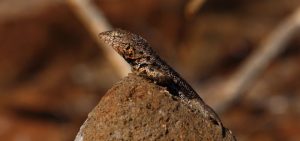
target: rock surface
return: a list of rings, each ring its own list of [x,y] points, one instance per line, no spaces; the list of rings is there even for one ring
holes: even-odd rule
[[[227,129],[223,134],[221,128],[210,121],[211,120],[204,119],[202,115],[194,112],[175,97],[171,96],[167,90],[163,87],[158,86],[140,77],[133,74],[130,74],[112,87],[101,100],[97,106],[91,111],[87,119],[81,128],[75,140],[78,141],[114,140],[219,140],[230,141],[235,139],[231,132]]]

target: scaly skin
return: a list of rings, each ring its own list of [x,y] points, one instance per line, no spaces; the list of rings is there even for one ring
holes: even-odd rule
[[[225,130],[221,122],[221,121],[215,112],[208,106],[204,102],[191,86],[174,70],[161,59],[152,49],[149,43],[144,39],[142,37],[120,29],[104,32],[99,34],[99,38],[116,51],[130,64],[134,73],[145,78],[150,80],[159,85],[166,87],[173,96],[177,96],[183,101],[190,106],[192,106],[204,115],[207,119],[211,120],[215,124],[221,126],[224,134]]]

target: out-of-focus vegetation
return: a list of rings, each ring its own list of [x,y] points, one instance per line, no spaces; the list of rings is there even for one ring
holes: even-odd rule
[[[22,2],[15,0],[1,0],[0,5],[0,140],[60,141],[73,140],[80,126],[86,118],[89,111],[94,107],[110,86],[118,80],[111,65],[104,57],[103,53],[85,28],[67,4],[58,0],[46,0],[42,2],[38,0],[30,0]],[[144,36],[152,45],[157,52],[190,82],[196,87],[198,83],[204,89],[213,89],[216,83],[223,81],[234,72],[260,43],[283,20],[289,16],[300,4],[300,0],[207,0],[193,18],[186,18],[183,13],[187,1],[157,0],[98,0],[94,3],[103,11],[106,17],[114,27],[126,29]],[[280,140],[300,140],[300,133],[300,40],[300,31],[289,43],[284,52],[269,66],[241,100],[237,101],[235,105],[220,116],[225,125],[232,130],[239,140],[253,140],[257,141]]]

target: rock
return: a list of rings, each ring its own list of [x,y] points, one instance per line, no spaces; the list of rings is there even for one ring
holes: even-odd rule
[[[133,74],[130,74],[112,87],[101,100],[97,106],[91,111],[87,119],[81,128],[75,140],[76,141],[120,140],[219,140],[230,141],[235,139],[231,132],[226,129],[222,133],[222,128],[214,124],[209,120],[203,118],[203,115],[194,112],[177,98],[172,96],[164,87],[159,86]]]

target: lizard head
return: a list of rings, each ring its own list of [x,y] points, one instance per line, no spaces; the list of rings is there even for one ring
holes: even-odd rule
[[[145,39],[138,35],[130,33],[130,32],[124,30],[118,29],[117,29],[109,31],[103,32],[99,34],[99,38],[106,44],[110,47],[111,47],[126,60],[130,64],[135,62],[141,59],[145,59],[148,56],[152,56],[153,52],[149,44]]]

